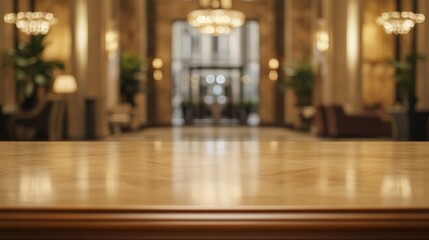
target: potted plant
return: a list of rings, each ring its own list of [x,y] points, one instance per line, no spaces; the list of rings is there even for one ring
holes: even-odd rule
[[[65,66],[64,63],[58,60],[44,60],[42,55],[46,47],[45,39],[47,35],[36,35],[30,37],[28,42],[20,42],[16,48],[9,52],[4,52],[2,67],[13,66],[14,78],[16,82],[16,87],[18,99],[18,102],[22,108],[29,109],[35,106],[38,100],[38,93],[42,91],[46,92],[50,90],[54,80],[53,75],[56,70],[64,70]]]
[[[288,88],[292,90],[296,98],[296,104],[299,122],[299,123],[296,127],[301,130],[309,130],[312,116],[311,118],[306,114],[306,109],[309,109],[312,104],[315,74],[312,67],[311,63],[309,59],[304,59],[291,66],[287,66],[285,70],[286,75],[284,80],[282,86],[287,89]]]
[[[390,63],[395,70],[395,76],[397,91],[398,92],[405,111],[395,111],[391,112],[395,122],[393,131],[397,140],[412,140],[410,141],[426,140],[427,120],[429,113],[416,111],[417,98],[416,95],[416,70],[418,61],[426,59],[422,54],[412,53],[403,60],[399,61],[390,61]]]
[[[192,124],[192,121],[195,116],[196,118],[196,110],[199,104],[197,101],[193,100],[183,100],[180,105],[184,116],[185,124]]]
[[[312,104],[313,88],[315,75],[311,64],[308,59],[305,59],[291,66],[287,66],[285,70],[286,76],[283,82],[283,86],[286,88],[290,88],[294,93],[297,101],[295,105],[301,107],[308,106]]]
[[[143,61],[136,55],[132,53],[126,52],[121,54],[120,63],[120,90],[121,98],[126,102],[135,107],[134,99],[136,94],[144,90],[144,86],[143,84],[142,77],[144,72],[143,65]]]
[[[410,111],[415,111],[415,107],[417,102],[416,92],[416,80],[415,71],[417,64],[418,60],[424,60],[425,58],[422,54],[413,53],[409,55],[403,60],[397,61],[390,61],[390,65],[395,69],[395,76],[397,91],[399,93],[400,99],[406,109]]]

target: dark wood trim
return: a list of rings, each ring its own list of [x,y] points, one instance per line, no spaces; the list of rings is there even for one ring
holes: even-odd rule
[[[401,59],[401,38],[399,34],[396,34],[395,37],[395,59],[398,61],[402,60]],[[402,0],[396,0],[395,3],[395,7],[396,11],[401,11],[402,7]]]
[[[418,36],[418,26],[416,26],[412,29],[411,42],[411,54],[418,54],[417,44]],[[418,74],[417,71],[418,60],[416,59],[414,64],[412,64],[411,74],[412,84],[413,84],[412,88],[416,91],[417,77]],[[413,0],[412,3],[412,10],[414,13],[418,13],[418,2],[417,0]],[[418,95],[416,94],[418,93],[414,92],[414,95]]]
[[[0,239],[7,239],[107,239],[169,239],[173,237],[179,239],[322,239],[429,239],[429,209],[332,209],[328,210],[312,209],[261,209],[257,210],[245,209],[230,210],[226,209],[180,209],[174,208],[130,209],[21,209],[0,209]]]
[[[36,11],[36,5],[35,0],[29,0],[29,10],[33,12]]]
[[[395,59],[397,61],[401,61],[402,57],[401,48],[401,38],[400,34],[396,34],[394,37],[395,51],[394,49]],[[401,94],[397,85],[397,83],[396,82],[395,95],[395,100],[396,102],[400,102],[401,98]],[[395,3],[395,7],[396,11],[401,11],[402,7],[402,0],[396,0]]]
[[[13,36],[14,48],[17,49],[19,44],[20,39],[19,36],[19,31],[17,27],[15,25],[13,28]],[[19,0],[13,0],[12,3],[12,10],[14,13],[18,13],[19,11]]]

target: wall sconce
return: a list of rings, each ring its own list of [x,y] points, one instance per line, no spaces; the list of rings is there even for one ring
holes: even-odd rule
[[[162,59],[158,58],[154,58],[152,62],[152,66],[154,70],[153,74],[153,78],[157,81],[159,81],[163,79],[163,73],[162,71],[163,63]]]
[[[268,64],[269,68],[273,70],[277,70],[278,69],[280,64],[279,65],[279,60],[275,58],[273,58],[269,60]]]
[[[316,45],[317,49],[321,52],[326,52],[329,48],[329,36],[327,31],[323,30],[318,30],[316,34]]]
[[[108,53],[113,53],[117,51],[119,47],[119,37],[117,31],[112,30],[108,30],[105,37],[106,43],[106,49]]]
[[[157,81],[159,81],[163,79],[163,74],[161,70],[155,70],[153,74],[154,79]]]
[[[280,65],[279,60],[275,58],[271,58],[268,62],[268,65],[270,69],[269,75],[269,79],[272,81],[277,81],[278,79],[278,70]]]
[[[156,59],[153,59],[152,64],[153,68],[156,69],[161,69],[163,67],[163,63],[162,59],[158,58],[154,58]]]
[[[330,47],[330,43],[329,34],[327,30],[327,23],[325,19],[321,18],[320,17],[317,21],[315,37],[315,46],[318,52],[322,53],[326,52],[329,48]]]
[[[277,81],[278,79],[278,74],[277,70],[271,70],[269,73],[269,79],[272,81]]]

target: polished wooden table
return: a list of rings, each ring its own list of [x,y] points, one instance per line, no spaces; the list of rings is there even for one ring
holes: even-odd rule
[[[157,141],[149,142],[0,142],[0,239],[34,238],[47,239],[254,239],[380,239],[429,239],[429,144],[408,142],[270,142],[244,141],[240,142],[216,141]]]

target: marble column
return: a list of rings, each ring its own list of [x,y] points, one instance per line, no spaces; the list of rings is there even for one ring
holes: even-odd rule
[[[106,46],[106,33],[117,33],[117,27],[115,22],[117,7],[117,0],[75,0],[70,2],[72,11],[71,15],[72,21],[72,61],[73,69],[72,71],[78,82],[78,91],[69,97],[69,105],[74,106],[68,109],[69,138],[74,139],[81,139],[85,137],[87,131],[94,131],[97,137],[103,137],[109,134],[107,112],[118,102],[119,92],[119,85],[118,81],[119,77],[119,49],[110,49],[108,53]],[[93,120],[94,126],[86,126],[86,111],[87,103],[92,103],[95,105],[94,112],[89,112],[90,116]],[[95,129],[87,129],[90,127],[95,127]]]
[[[323,14],[327,20],[330,43],[330,47],[327,53],[327,64],[328,71],[325,77],[322,81],[322,91],[321,96],[323,104],[341,104],[349,110],[353,112],[359,112],[361,109],[361,55],[361,17],[362,13],[361,1],[357,0],[325,0],[323,3]]]
[[[15,111],[17,108],[15,96],[15,83],[12,70],[11,68],[0,68],[0,105],[4,112]],[[0,38],[0,52],[10,51],[14,47],[13,44],[14,40],[13,37],[13,33],[15,26],[11,24],[7,24],[1,19],[0,28],[0,35],[5,36]],[[6,14],[12,12],[12,1],[0,1],[0,16],[2,17]]]

